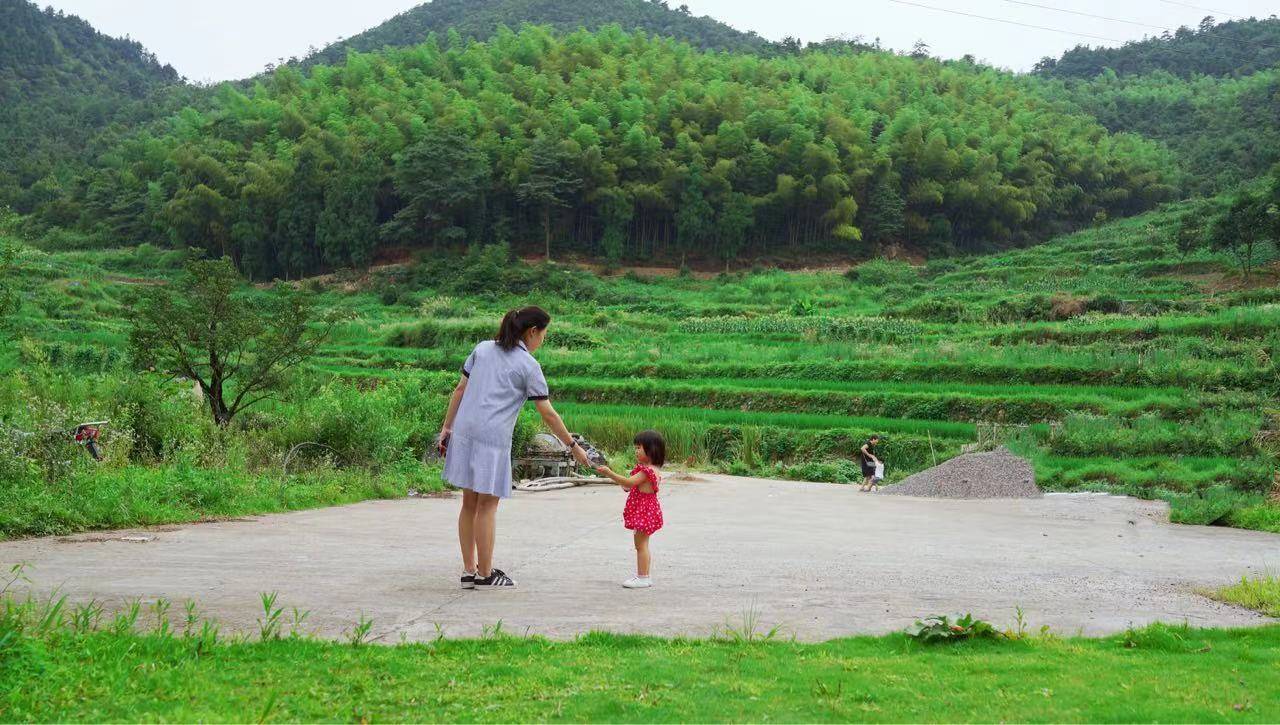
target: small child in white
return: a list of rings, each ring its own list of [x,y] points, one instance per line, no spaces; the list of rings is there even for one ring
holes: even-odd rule
[[[658,495],[661,478],[658,468],[665,462],[665,441],[657,431],[648,430],[638,433],[634,438],[636,465],[631,471],[630,476],[625,477],[613,471],[607,466],[597,466],[597,472],[613,480],[629,492],[623,513],[624,527],[632,531],[637,560],[636,575],[623,583],[626,588],[646,588],[651,587],[649,537],[662,527],[664,522]]]

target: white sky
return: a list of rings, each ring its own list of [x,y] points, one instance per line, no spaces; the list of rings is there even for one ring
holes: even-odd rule
[[[878,38],[888,47],[904,50],[922,38],[936,56],[957,57],[969,53],[990,64],[1025,71],[1044,55],[1055,56],[1079,43],[1102,45],[1139,38],[1183,25],[1195,26],[1208,13],[1222,19],[1280,14],[1280,0],[1002,0],[785,0],[684,0],[695,15],[710,15],[741,30],[752,30],[771,40],[793,35],[807,42],[835,36]],[[310,45],[321,47],[341,37],[354,35],[420,3],[414,0],[218,0],[36,0],[81,17],[108,35],[133,37],[188,78],[199,82],[246,78],[279,58],[305,54]],[[1054,28],[1079,36],[954,14],[965,13]],[[1039,5],[1112,18],[1106,20],[1031,6]],[[682,0],[669,0],[675,8]]]

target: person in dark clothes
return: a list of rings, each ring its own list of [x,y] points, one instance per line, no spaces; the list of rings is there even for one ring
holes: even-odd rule
[[[875,450],[880,441],[879,435],[873,435],[860,448],[859,455],[862,473],[864,480],[860,490],[866,492],[878,489],[878,481],[875,477],[876,473],[876,465],[882,463]]]

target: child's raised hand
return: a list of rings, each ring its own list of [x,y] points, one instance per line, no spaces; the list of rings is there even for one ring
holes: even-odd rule
[[[595,467],[597,473],[608,475],[607,474],[612,472],[608,465],[600,465]]]

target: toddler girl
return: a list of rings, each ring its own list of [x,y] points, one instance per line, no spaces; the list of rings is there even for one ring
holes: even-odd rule
[[[646,588],[651,586],[649,537],[663,526],[663,515],[658,499],[658,493],[661,477],[657,469],[665,462],[665,441],[657,431],[647,430],[637,434],[634,439],[637,465],[632,469],[629,477],[625,477],[613,471],[607,466],[596,467],[599,473],[613,480],[629,492],[623,512],[624,526],[633,532],[637,561],[637,574],[623,583],[626,588]]]

